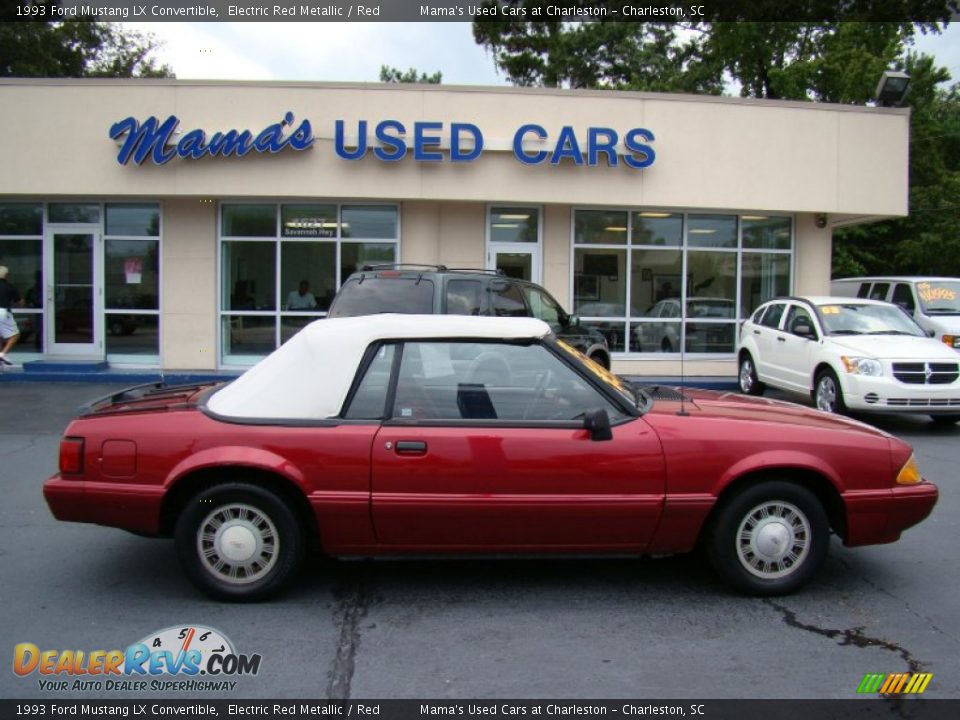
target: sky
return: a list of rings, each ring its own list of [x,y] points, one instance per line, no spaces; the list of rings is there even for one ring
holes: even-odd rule
[[[166,22],[162,23],[123,23],[128,27],[153,34],[165,44],[157,56],[171,67],[179,79],[272,80],[378,82],[381,65],[432,73],[441,70],[443,83],[450,85],[508,85],[506,77],[496,71],[492,57],[473,40],[471,22],[398,23],[286,23],[218,22],[184,23]],[[939,63],[949,69],[955,80],[960,79],[960,25],[953,22],[941,36],[919,36],[915,48],[937,57]]]

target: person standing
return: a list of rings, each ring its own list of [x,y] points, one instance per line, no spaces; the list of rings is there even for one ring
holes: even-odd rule
[[[3,344],[0,350],[0,364],[7,366],[13,365],[7,356],[19,339],[20,332],[12,311],[14,307],[23,307],[23,301],[18,291],[7,279],[10,270],[5,266],[0,266],[0,340]]]

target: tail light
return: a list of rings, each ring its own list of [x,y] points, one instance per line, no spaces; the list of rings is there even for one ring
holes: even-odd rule
[[[83,466],[84,438],[65,437],[61,439],[59,454],[59,468],[61,473],[79,474],[83,472]]]

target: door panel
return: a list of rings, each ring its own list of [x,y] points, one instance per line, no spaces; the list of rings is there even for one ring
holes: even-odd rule
[[[541,551],[564,548],[640,550],[650,542],[662,509],[665,475],[659,440],[643,419],[635,419],[614,428],[612,441],[592,442],[586,430],[566,428],[449,427],[385,424],[377,435],[372,452],[373,517],[379,543],[408,549],[512,550]]]
[[[48,295],[47,320],[48,336],[47,350],[52,354],[102,355],[102,310],[100,306],[98,262],[98,234],[92,230],[75,230],[53,231],[48,235],[48,254],[49,262],[47,291]]]

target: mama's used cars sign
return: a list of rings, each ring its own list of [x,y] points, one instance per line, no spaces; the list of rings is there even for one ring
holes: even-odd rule
[[[175,158],[198,159],[205,157],[242,157],[250,153],[275,154],[285,150],[302,151],[309,149],[315,141],[310,120],[304,119],[294,128],[295,117],[289,110],[281,120],[258,131],[231,129],[208,135],[202,128],[179,132],[180,119],[172,115],[163,121],[152,115],[142,122],[131,116],[112,125],[108,136],[121,144],[116,160],[122,165],[150,162],[161,166]],[[386,119],[373,125],[365,119],[348,128],[345,120],[335,120],[333,138],[335,153],[344,160],[357,161],[369,155],[382,162],[397,162],[411,155],[416,162],[473,162],[485,151],[485,138],[480,128],[473,123],[418,121],[409,127],[398,120]],[[607,127],[589,127],[579,133],[571,126],[563,126],[553,138],[544,127],[535,123],[520,124],[513,134],[510,149],[517,160],[526,165],[550,164],[558,165],[565,160],[576,165],[596,166],[602,162],[612,167],[622,165],[636,170],[653,165],[656,155],[650,144],[656,137],[646,128],[631,128],[622,133]]]

